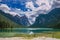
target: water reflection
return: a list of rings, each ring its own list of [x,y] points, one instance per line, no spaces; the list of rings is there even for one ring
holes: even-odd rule
[[[53,31],[57,31],[55,29],[51,28],[14,28],[10,29],[12,28],[6,28],[8,29],[0,30],[0,32],[12,32],[23,33],[31,34],[38,33],[46,32]]]

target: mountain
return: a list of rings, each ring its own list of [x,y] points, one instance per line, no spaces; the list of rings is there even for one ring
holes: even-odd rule
[[[56,8],[52,10],[47,14],[40,14],[36,19],[35,23],[32,25],[28,27],[31,28],[60,28],[60,8]],[[21,24],[28,25],[29,24],[28,20],[26,16],[20,17],[18,15],[14,16],[11,15],[3,12],[3,11],[0,10],[0,14],[8,18],[9,20],[6,21],[12,20],[11,21],[19,25],[23,25]],[[22,26],[25,27],[27,26]],[[4,18],[3,19],[4,21]]]
[[[29,26],[30,24],[26,16],[24,15],[25,16],[20,17],[20,23],[25,26]]]
[[[0,12],[3,12],[1,14],[13,21],[13,22],[17,23],[17,24],[22,25],[25,27],[26,26],[27,27],[28,26],[28,27],[34,24],[38,24],[38,23],[41,24],[41,28],[43,26],[43,24],[45,25],[44,23],[46,23],[47,24],[48,22],[50,22],[51,18],[52,17],[52,19],[54,19],[55,20],[54,17],[51,16],[49,12],[49,15],[48,14],[49,11],[51,11],[53,8],[56,8],[56,6],[60,6],[58,2],[56,3],[57,0],[56,1],[53,1],[53,0],[43,0],[41,1],[41,0],[2,0],[0,1],[0,10],[2,10],[2,11],[0,11]],[[37,21],[36,23],[35,21]],[[40,16],[40,17],[37,17]],[[46,20],[47,20],[47,21]],[[49,21],[48,21],[49,20]],[[47,21],[48,21],[48,22]],[[46,27],[47,27],[47,26]]]
[[[29,22],[26,16],[21,17],[17,15],[15,16],[13,16],[8,13],[4,13],[4,12],[0,10],[0,14],[4,15],[6,17],[16,23],[20,25],[27,26],[25,25],[29,25]]]
[[[42,28],[40,27],[44,28],[48,27],[46,28],[60,28],[60,8],[56,8],[52,10],[47,14],[40,14],[36,19],[35,23],[29,27],[36,28]]]
[[[60,28],[60,8],[57,8],[50,11],[48,14],[41,14],[36,19],[35,23],[33,25],[29,26],[30,28]],[[5,13],[4,12],[0,10],[0,21],[2,20],[7,21],[6,23],[8,22],[8,24],[12,25],[11,27],[25,27],[25,26],[21,26],[23,23],[24,25],[28,25],[29,23],[28,20],[26,16],[20,17],[17,14],[16,16],[12,16],[12,15]],[[3,16],[5,16],[3,17]],[[15,24],[13,25],[13,24]],[[1,23],[1,22],[0,22]]]
[[[0,11],[0,29],[3,28],[23,28],[23,26],[18,24],[6,17],[7,16],[1,15],[5,12]]]

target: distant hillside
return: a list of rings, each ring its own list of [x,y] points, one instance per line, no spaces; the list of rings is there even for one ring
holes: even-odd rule
[[[54,9],[50,12],[47,14],[40,14],[36,19],[35,23],[27,28],[59,28],[60,28],[60,8],[55,8],[57,9]],[[0,28],[22,28],[20,27],[24,28],[25,27],[26,29],[26,27],[21,25],[20,22],[20,18],[19,20],[18,16],[16,16],[14,17],[8,14],[4,14],[6,13],[0,11]],[[25,19],[21,19],[23,20]],[[22,22],[23,22],[24,21],[22,21]],[[17,24],[17,22],[18,22],[18,23]]]
[[[45,27],[50,28],[60,28],[60,8],[57,8],[52,10],[47,14],[41,14],[36,18],[36,22],[32,25],[29,27],[36,28],[47,28]]]
[[[6,17],[4,16],[0,13],[0,28],[15,28],[20,27],[18,28],[24,27],[12,21]]]

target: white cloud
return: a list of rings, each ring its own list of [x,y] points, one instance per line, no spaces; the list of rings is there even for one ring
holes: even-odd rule
[[[32,1],[26,2],[26,8],[30,8],[27,10],[29,11],[27,11],[25,12],[20,9],[14,8],[15,9],[11,9],[10,7],[7,6],[9,5],[3,4],[0,5],[0,10],[4,10],[4,12],[8,13],[14,16],[17,15],[21,17],[25,15],[27,16],[25,17],[27,17],[29,22],[30,22],[31,25],[34,24],[34,23],[36,19],[36,17],[38,17],[40,13],[41,15],[41,13],[45,14],[46,12],[44,13],[44,11],[47,11],[48,12],[51,8],[53,6],[49,4],[51,3],[47,0],[37,0],[35,1],[37,5],[38,5],[40,6],[36,8],[35,6],[34,8],[34,3]],[[33,10],[31,12],[29,9]],[[38,14],[38,10],[39,11],[41,12],[39,12]],[[51,2],[52,4],[54,3],[52,2]],[[44,3],[45,3],[45,4],[44,5]],[[42,4],[43,4],[43,5],[42,6]],[[14,11],[11,11],[12,10]],[[41,11],[40,10],[43,10]]]
[[[60,8],[60,0],[55,0],[55,2],[56,8]]]
[[[60,3],[60,0],[54,0],[58,3]]]
[[[34,5],[32,1],[28,2],[26,2],[26,8],[31,8],[29,9],[35,10],[35,9]]]
[[[14,8],[15,9],[11,9],[10,7],[7,6],[9,5],[3,4],[0,5],[0,10],[4,11],[4,12],[9,14],[13,16],[16,16],[17,15],[21,17],[25,15],[27,16],[28,20],[29,21],[31,25],[35,22],[36,17],[31,17],[31,15],[35,15],[36,13],[33,11],[29,11],[29,10],[25,12],[20,9]],[[12,11],[11,12],[11,10],[12,10]]]
[[[7,6],[9,5],[3,4],[0,5],[0,10],[4,11],[4,12],[9,14],[13,16],[19,15],[17,16],[23,17],[19,14],[23,14],[23,11],[20,9],[15,8],[11,9],[10,7]]]
[[[35,1],[36,3],[39,7],[35,8],[37,7],[34,7],[34,3],[32,1],[26,2],[26,8],[28,8],[32,10],[31,12],[26,12],[25,14],[28,18],[30,23],[33,24],[35,21],[37,16],[38,18],[39,14],[38,12],[39,10],[41,15],[41,13],[46,14],[47,14],[47,12],[51,10],[53,4],[53,0],[37,0]],[[32,17],[33,14],[34,17]],[[41,11],[40,12],[40,10],[41,10]]]
[[[51,6],[50,3],[51,1],[47,0],[36,0],[36,4],[40,6],[39,7],[35,9],[38,11],[39,10],[48,10],[46,11],[50,10],[53,4]],[[54,1],[52,1],[52,2],[53,2]]]
[[[10,14],[14,16],[18,14],[14,12],[9,12]]]
[[[51,0],[37,0],[35,1],[36,3],[39,7],[35,8],[37,7],[34,7],[34,3],[32,1],[26,2],[26,8],[29,8],[33,11],[37,11],[42,10],[42,11],[46,10],[46,11],[50,10],[53,4],[53,1]]]
[[[30,22],[31,26],[35,21],[37,15],[34,15],[37,13],[33,11],[28,11],[30,12],[25,12],[26,17],[27,15],[28,21]]]
[[[0,5],[0,10],[4,11],[4,12],[9,14],[13,16],[14,16],[18,13],[16,13],[12,11],[9,11],[12,9],[7,6],[9,5],[3,4]]]
[[[0,10],[7,10],[5,11],[10,10],[12,10],[5,4],[1,4],[0,6]]]

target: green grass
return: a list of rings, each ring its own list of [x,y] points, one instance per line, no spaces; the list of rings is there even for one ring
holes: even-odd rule
[[[15,32],[0,32],[0,37],[19,37],[30,38],[41,37],[45,36],[43,37],[49,37],[56,38],[60,38],[60,31],[56,31],[58,32],[52,32],[40,33],[33,34],[29,35],[31,34],[26,34]]]
[[[54,32],[53,35],[54,38],[60,38],[60,32]]]

